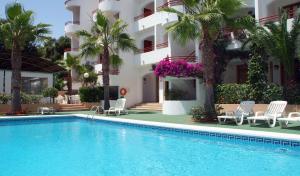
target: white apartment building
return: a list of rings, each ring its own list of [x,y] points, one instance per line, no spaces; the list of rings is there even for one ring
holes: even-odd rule
[[[163,112],[166,114],[181,114],[188,113],[191,107],[203,103],[203,94],[201,81],[193,78],[187,79],[174,79],[176,78],[160,79],[153,74],[153,68],[158,62],[167,57],[176,58],[186,58],[196,60],[201,60],[201,51],[199,51],[199,42],[191,41],[185,46],[182,46],[173,39],[171,34],[166,32],[165,27],[178,19],[176,15],[161,11],[161,7],[170,6],[184,12],[184,8],[180,0],[82,0],[67,0],[65,3],[66,8],[72,13],[73,19],[65,24],[65,34],[72,39],[70,54],[78,54],[80,45],[83,41],[75,35],[75,32],[82,29],[90,30],[92,24],[93,16],[97,10],[100,10],[111,19],[115,18],[119,18],[128,24],[128,32],[136,41],[136,45],[140,48],[140,52],[137,54],[130,52],[119,52],[120,56],[124,59],[124,63],[117,72],[112,72],[110,85],[127,89],[127,106],[130,107],[136,104],[146,102],[155,102],[163,104]],[[281,7],[294,10],[300,6],[300,0],[245,0],[245,5],[239,13],[238,16],[250,14],[263,24],[266,20],[277,20],[278,10]],[[237,58],[231,60],[222,76],[225,83],[242,83],[246,77],[247,69],[247,61]],[[280,84],[282,70],[280,64],[275,61],[270,60],[269,65],[269,81]],[[183,100],[171,101],[167,100],[166,92],[179,88],[184,96]],[[97,58],[87,58],[85,62],[95,66],[96,73],[102,70],[101,64]],[[101,78],[99,75],[99,80],[101,84]]]

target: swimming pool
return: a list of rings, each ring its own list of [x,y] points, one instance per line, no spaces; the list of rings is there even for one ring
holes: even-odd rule
[[[68,118],[39,119],[4,121],[0,121],[0,176],[41,176],[56,176],[61,175],[66,176],[121,175],[125,176],[130,175],[144,176],[157,175],[161,176],[188,175],[201,175],[205,176],[214,175],[238,175],[242,176],[267,175],[282,176],[280,175],[299,176],[300,146],[280,145],[218,138],[210,136],[192,134],[160,129],[144,128],[135,126],[69,117]]]

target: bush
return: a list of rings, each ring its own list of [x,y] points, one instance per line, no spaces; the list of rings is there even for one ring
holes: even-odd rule
[[[4,94],[0,94],[0,104],[7,104],[10,99],[11,101],[11,96],[9,95]]]
[[[103,94],[104,92],[103,87],[81,87],[79,90],[79,94],[81,102],[98,102],[104,99],[104,95]],[[118,86],[111,86],[110,89],[110,100],[117,100],[119,97],[119,92],[118,94],[119,89]]]
[[[102,101],[103,93],[103,88],[99,87],[81,87],[79,90],[80,101],[83,102],[100,102],[101,99]]]
[[[279,86],[274,84],[269,84],[271,85],[267,85],[266,91],[264,91],[263,95],[263,99],[261,101],[264,103],[268,103],[275,100],[283,100],[283,91],[282,87]]]
[[[216,102],[219,104],[236,104],[240,103],[240,101],[249,99],[249,85],[247,84],[223,84],[221,85],[217,85],[216,90]]]
[[[21,104],[37,104],[41,102],[39,101],[43,98],[42,97],[41,95],[30,95],[23,92],[21,92]]]
[[[51,87],[46,89],[42,92],[42,93],[44,97],[49,97],[54,98],[58,96],[58,90],[55,88]]]
[[[293,82],[289,82],[285,88],[284,93],[286,100],[291,104],[300,104],[300,84],[295,83],[297,82],[291,81]]]
[[[270,103],[271,101],[278,100],[282,100],[283,98],[283,91],[281,87],[277,85],[274,84],[266,85],[266,89],[264,91],[262,90],[260,91],[262,95],[261,97],[257,97],[257,99],[253,99],[252,95],[259,90],[253,89],[253,87],[247,84],[221,84],[223,85],[218,85],[216,88],[216,103],[221,104],[238,104],[242,101],[247,100],[253,100],[257,102],[255,103]]]
[[[215,106],[215,110],[214,112],[210,112],[206,111],[205,110],[202,106],[193,107],[191,110],[192,119],[195,121],[201,121],[201,119],[209,118],[219,116],[217,115],[222,115],[221,111],[224,109],[219,105],[217,105]]]

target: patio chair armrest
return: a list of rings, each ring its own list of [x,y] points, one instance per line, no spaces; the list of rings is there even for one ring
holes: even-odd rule
[[[291,112],[290,114],[289,112],[288,118],[299,117],[300,117],[300,112]]]
[[[263,111],[257,111],[256,113],[255,111],[255,116],[263,115],[265,112]]]

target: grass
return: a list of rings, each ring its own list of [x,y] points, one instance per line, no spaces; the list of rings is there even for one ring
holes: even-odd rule
[[[109,117],[116,118],[127,119],[140,120],[158,122],[162,122],[180,124],[192,125],[213,127],[228,128],[236,129],[251,130],[259,131],[274,132],[292,134],[299,134],[300,136],[300,123],[290,124],[289,123],[289,128],[285,129],[281,129],[279,125],[273,128],[269,128],[266,124],[259,124],[255,127],[251,127],[247,124],[245,124],[241,126],[236,126],[235,123],[232,123],[224,125],[220,125],[216,122],[210,123],[203,123],[193,122],[191,118],[191,116],[187,115],[174,116],[164,115],[158,112],[142,111],[129,111],[128,115],[115,116],[111,116]],[[75,112],[58,112],[55,114],[94,114],[93,112],[87,111],[79,111]]]

